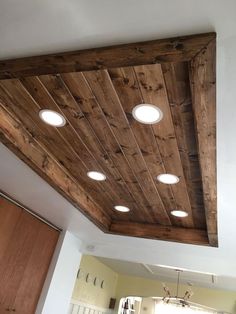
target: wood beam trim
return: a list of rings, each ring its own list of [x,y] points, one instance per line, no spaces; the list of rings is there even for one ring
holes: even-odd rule
[[[216,162],[216,40],[212,40],[205,49],[202,50],[190,63],[189,72],[190,70],[190,77],[195,123],[198,145],[201,173],[202,173],[203,191],[204,202],[208,235],[210,245],[214,246],[218,246],[217,231],[217,195]]]
[[[164,226],[156,224],[148,224],[125,222],[121,222],[117,221],[112,223],[110,227],[109,233],[122,235],[125,236],[129,236],[154,239],[169,241],[179,242],[188,244],[205,245],[209,245],[207,232],[204,230],[196,229],[176,227],[170,226]]]
[[[202,184],[196,138],[196,134],[194,124],[194,119],[192,107],[192,102],[189,78],[188,63],[183,63],[170,63],[162,64],[162,69],[165,81],[169,103],[177,141],[180,156],[183,167],[183,171],[186,183],[186,188],[188,192],[192,209],[194,223],[194,227],[198,229],[207,229],[203,199]]]
[[[59,165],[51,156],[46,153],[43,149],[28,133],[23,127],[20,122],[15,120],[0,104],[0,141],[35,171],[48,183],[67,199],[87,217],[104,231],[107,231],[110,225],[111,221],[108,216],[104,214],[102,208],[91,199],[84,189],[77,184],[73,180]]]
[[[22,58],[11,60],[6,60],[0,61],[0,79],[5,79],[39,75],[86,71],[131,66],[170,62],[174,62],[189,61],[211,41],[216,37],[216,33],[208,33],[186,36],[165,39],[143,42],[91,49],[40,56]]]

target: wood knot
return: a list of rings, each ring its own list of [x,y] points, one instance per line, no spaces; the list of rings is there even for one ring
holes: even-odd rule
[[[182,43],[178,42],[174,42],[173,44],[173,48],[177,50],[183,50],[184,46]]]

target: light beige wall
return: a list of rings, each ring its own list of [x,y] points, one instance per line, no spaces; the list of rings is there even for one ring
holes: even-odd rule
[[[141,296],[145,297],[154,296],[163,296],[163,291],[162,284],[156,280],[151,280],[137,277],[133,277],[129,276],[119,275],[118,280],[116,294],[118,304],[120,298],[126,296]],[[191,300],[194,302],[198,303],[221,310],[227,311],[232,313],[236,313],[236,292],[232,292],[228,291],[202,288],[194,286],[192,290],[194,291],[194,295]],[[171,283],[167,283],[167,285],[175,294],[176,288],[176,284]],[[180,290],[180,294],[185,292],[186,286],[181,286]]]
[[[92,305],[104,308],[108,308],[109,304],[110,298],[116,296],[116,289],[118,274],[105,265],[100,262],[97,258],[90,256],[84,255],[81,260],[80,267],[82,271],[82,277],[76,280],[72,297],[72,299]],[[98,284],[96,287],[93,283],[94,277],[98,277]],[[90,276],[90,282],[86,282],[86,276],[89,272]],[[100,285],[102,279],[104,281],[104,285],[103,290]]]
[[[90,256],[83,256],[81,260],[80,268],[83,272],[82,278],[77,279],[75,285],[72,298],[79,301],[100,307],[108,308],[110,298],[112,297],[117,299],[116,306],[118,309],[119,301],[122,297],[131,296],[141,296],[145,297],[156,296],[163,296],[163,290],[161,282],[143,278],[120,275],[116,273],[108,267],[102,263],[97,258]],[[232,292],[228,291],[202,288],[194,286],[192,290],[194,291],[194,295],[191,300],[194,302],[198,303],[221,310],[227,311],[232,313],[236,313],[236,292]],[[104,289],[100,289],[100,285],[94,286],[92,281],[95,277],[99,277],[99,282],[104,279]],[[176,284],[172,283],[167,283],[168,286],[173,293],[174,294],[176,290]],[[85,277],[88,272],[90,275],[91,281],[87,284]],[[184,293],[187,287],[185,286],[181,286],[180,291],[180,295]]]

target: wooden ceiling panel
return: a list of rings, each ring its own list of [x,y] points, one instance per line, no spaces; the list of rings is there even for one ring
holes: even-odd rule
[[[216,186],[215,105],[215,33],[187,37],[84,51],[58,55],[0,62],[0,138],[4,143],[105,232],[187,243],[217,246]],[[143,124],[135,120],[132,115],[133,108],[140,103],[149,103],[157,106],[163,111],[163,118],[159,123],[150,125]],[[39,117],[40,109],[50,109],[60,113],[66,118],[66,126],[56,128],[44,123]],[[161,184],[156,178],[161,173],[173,173],[179,177],[179,183],[172,185]],[[87,172],[92,170],[99,171],[105,174],[107,178],[104,182],[96,182],[87,177]],[[185,218],[174,217],[171,213],[173,209],[186,211],[189,215]],[[122,205],[130,208],[130,213],[121,213],[114,210],[114,205]]]

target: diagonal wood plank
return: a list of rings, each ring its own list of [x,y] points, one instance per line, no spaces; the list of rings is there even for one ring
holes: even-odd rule
[[[107,119],[113,131],[115,136],[121,147],[124,154],[129,162],[130,167],[132,168],[137,178],[145,196],[150,204],[154,215],[159,223],[164,224],[170,224],[170,221],[152,178],[147,168],[130,126],[114,88],[109,75],[108,72],[103,70],[103,71],[86,72],[84,74]]]
[[[113,179],[113,177],[108,170],[105,163],[101,166],[100,163],[89,149],[86,142],[82,141],[81,132],[77,132],[68,118],[68,108],[73,101],[70,96],[69,91],[67,92],[60,78],[52,76],[43,76],[40,81],[38,77],[23,78],[21,81],[24,86],[39,105],[41,108],[45,108],[61,112],[67,119],[67,127],[58,128],[58,131],[75,152],[79,159],[80,158],[86,169],[86,171],[93,170],[100,171],[107,175],[107,180],[101,183],[97,182],[100,192],[108,201],[111,209],[110,212],[112,218],[119,217],[120,220],[127,220],[130,214],[126,215],[122,214],[113,210],[113,206],[121,203],[125,194],[125,189],[120,190],[119,187]],[[77,117],[76,125],[80,128],[82,117],[78,114],[80,113],[79,108],[74,107],[74,112]],[[69,101],[65,101],[65,96],[68,94]],[[84,120],[83,124],[86,129],[85,122]],[[140,220],[139,219],[136,215],[136,220]],[[88,141],[91,142],[91,136]],[[62,100],[61,95],[64,95]],[[51,97],[54,96],[55,100]],[[45,85],[41,82],[42,80]],[[118,195],[117,191],[120,192]]]
[[[46,124],[39,119],[38,113],[40,108],[26,91],[18,80],[7,80],[5,81],[1,81],[0,86],[1,93],[0,98],[2,101],[2,105],[10,112],[20,119],[21,123],[26,126],[29,131],[37,141],[43,145],[45,150],[54,158],[77,180],[81,183],[94,199],[98,201],[104,208],[107,212],[112,211],[109,205],[109,199],[107,199],[106,194],[100,195],[97,184],[88,178],[86,174],[87,170],[82,162],[71,149],[60,135],[57,129]]]
[[[200,170],[197,145],[196,141],[195,132],[193,112],[188,70],[188,63],[169,63],[162,65],[162,68],[167,90],[168,97],[171,110],[174,127],[180,155],[183,167],[188,192],[192,208],[194,222],[196,227],[199,228],[206,229],[206,220],[203,200],[202,181]]]
[[[189,214],[188,218],[191,224],[190,226],[194,228],[194,223],[192,215],[192,211],[190,202],[186,187],[186,184],[178,148],[171,113],[167,96],[161,65],[153,65],[149,66],[139,66],[134,68],[137,77],[144,102],[156,105],[163,111],[163,119],[157,124],[153,124],[152,127],[166,171],[179,177],[180,179],[179,184],[173,184],[172,188],[178,210],[185,210]]]
[[[142,217],[143,221],[151,222],[155,222],[150,210],[150,206],[143,196],[137,180],[128,163],[113,133],[109,124],[108,124],[104,114],[91,90],[88,85],[82,73],[71,73],[62,75],[64,81],[70,89],[73,96],[81,110],[81,114],[83,114],[89,122],[97,136],[99,141],[106,151],[106,160],[112,160],[111,167],[115,167],[120,174],[117,179],[119,183],[125,182],[125,187],[133,199],[131,208],[135,208],[135,215]],[[122,205],[126,200],[127,201],[125,193],[124,198]],[[95,150],[100,149],[96,144],[95,146]],[[92,145],[90,149],[93,149]]]
[[[97,204],[91,198],[83,188],[71,177],[69,175],[43,148],[31,135],[23,126],[22,123],[13,118],[2,106],[0,101],[0,113],[1,117],[0,122],[0,138],[2,142],[32,168],[43,178],[66,198],[76,207],[84,213],[84,214],[104,231],[109,228],[111,221],[106,212]]]
[[[140,149],[147,166],[153,178],[153,180],[156,186],[165,208],[173,225],[182,226],[190,226],[189,221],[178,219],[170,214],[171,210],[176,207],[175,200],[170,186],[161,184],[156,180],[156,176],[166,172],[160,154],[159,149],[156,143],[155,137],[151,126],[142,124],[133,119],[132,114],[132,109],[138,104],[143,102],[136,77],[132,67],[126,67],[128,68],[112,69],[108,71],[124,110]]]

